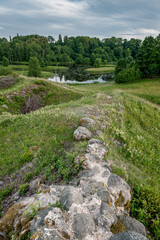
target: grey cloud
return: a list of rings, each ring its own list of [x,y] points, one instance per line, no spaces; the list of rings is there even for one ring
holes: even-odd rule
[[[160,30],[159,21],[160,23],[160,6],[158,0],[142,0],[140,1],[136,0],[132,1],[124,0],[83,0],[79,1],[69,0],[6,0],[0,2],[0,37],[12,35],[13,36],[18,33],[23,35],[35,33],[43,35],[52,35],[56,38],[59,34],[71,36],[86,35],[104,38],[114,36],[126,38],[136,37],[139,38],[143,38],[148,35],[157,36]]]

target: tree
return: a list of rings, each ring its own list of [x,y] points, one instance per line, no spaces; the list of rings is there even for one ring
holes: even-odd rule
[[[101,58],[96,58],[95,62],[94,63],[94,67],[98,68],[99,67],[100,67],[102,63]]]
[[[121,58],[123,59],[120,59],[117,63],[115,71],[115,74],[117,74],[123,70],[127,67],[127,63],[125,58]]]
[[[37,77],[41,76],[41,70],[39,60],[38,61],[37,57],[31,57],[29,61],[29,71],[28,75],[30,76]]]
[[[8,67],[9,63],[9,62],[8,58],[4,57],[2,59],[2,64],[1,62],[2,66],[7,67]]]

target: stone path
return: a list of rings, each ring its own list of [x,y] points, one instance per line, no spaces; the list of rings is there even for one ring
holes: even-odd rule
[[[129,204],[131,200],[131,191],[129,185],[120,177],[112,173],[109,165],[103,160],[108,151],[104,142],[94,138],[92,133],[89,128],[96,124],[95,120],[84,118],[80,120],[80,126],[75,131],[73,136],[75,140],[79,141],[80,140],[89,139],[85,154],[76,157],[75,164],[82,164],[83,169],[76,178],[71,181],[69,185],[52,185],[48,187],[44,185],[40,185],[41,193],[39,194],[35,194],[31,197],[25,198],[20,202],[16,203],[2,219],[0,222],[0,239],[7,239],[7,235],[11,229],[18,233],[14,239],[20,239],[21,236],[26,237],[29,231],[31,235],[29,239],[60,240],[64,239],[79,240],[138,240],[143,240],[148,239],[144,236],[146,235],[145,227],[139,222],[129,216]],[[118,234],[113,234],[113,232],[125,232]],[[10,217],[14,215],[14,219]]]

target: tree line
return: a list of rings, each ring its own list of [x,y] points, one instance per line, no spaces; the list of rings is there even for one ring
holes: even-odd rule
[[[132,61],[128,62],[126,58],[122,58],[118,60],[115,73],[115,81],[118,83],[127,82],[131,82],[138,79],[143,78],[149,77],[150,78],[158,76],[160,76],[160,35],[159,35],[155,38],[151,36],[146,37],[142,43],[134,61]]]
[[[101,63],[111,62],[117,62],[119,59],[124,58],[131,60],[136,58],[136,57],[141,45],[141,40],[132,38],[134,39],[128,40],[114,37],[101,40],[98,38],[82,37],[84,36],[72,37],[65,36],[63,37],[60,34],[57,41],[51,36],[46,37],[37,35],[33,35],[21,36],[18,35],[8,40],[5,38],[0,38],[0,62],[5,56],[9,61],[10,63],[17,62],[24,62],[29,61],[30,57],[37,57],[41,64],[43,66],[55,63],[65,64],[69,63],[84,64],[94,66],[97,58]]]

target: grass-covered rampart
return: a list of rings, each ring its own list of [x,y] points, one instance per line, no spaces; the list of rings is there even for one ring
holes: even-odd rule
[[[51,182],[71,180],[69,179],[78,172],[80,166],[75,167],[73,163],[74,157],[85,148],[86,142],[74,142],[72,136],[80,118],[86,116],[99,119],[103,124],[105,121],[106,127],[100,138],[105,141],[109,149],[109,152],[105,160],[110,162],[114,172],[124,178],[130,185],[132,189],[133,197],[131,204],[131,214],[144,223],[147,228],[150,238],[158,240],[160,237],[159,221],[160,205],[160,183],[159,179],[160,173],[160,89],[160,79],[147,79],[130,84],[116,84],[112,83],[102,84],[79,85],[69,86],[50,83],[47,91],[53,91],[57,92],[56,98],[52,98],[47,106],[38,110],[25,115],[12,112],[11,108],[3,110],[0,123],[1,141],[0,180],[6,179],[4,176],[12,176],[13,180],[17,171],[27,164],[32,162],[36,156],[36,162],[21,180],[21,185],[27,182],[36,175],[39,175]],[[36,79],[26,79],[19,82],[8,89],[1,91],[2,98],[8,95],[26,88],[31,84],[41,87],[47,87],[40,82],[40,84],[35,83]],[[9,187],[0,191],[1,198],[10,193],[15,186]],[[41,91],[33,94],[41,95]],[[112,98],[108,97],[109,94]]]

